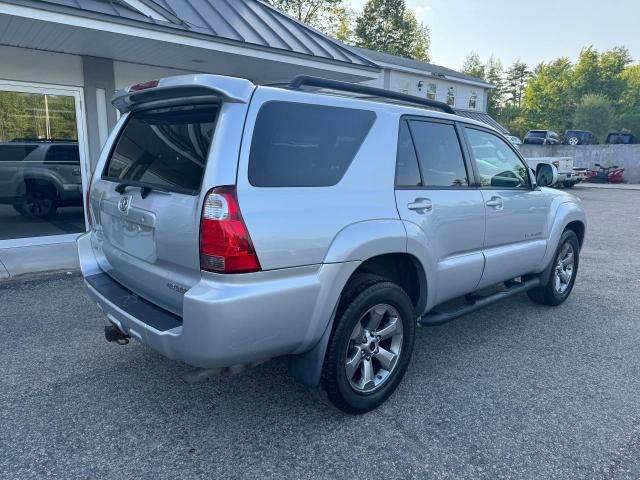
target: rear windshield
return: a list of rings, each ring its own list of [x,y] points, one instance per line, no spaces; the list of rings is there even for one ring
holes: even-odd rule
[[[253,186],[269,187],[333,186],[341,180],[365,138],[377,115],[371,111],[298,103],[273,101],[264,105],[258,113],[251,146],[249,166],[249,181]]]
[[[209,149],[212,140],[219,106],[214,104],[197,105],[160,108],[132,113],[119,136],[103,174],[104,179],[116,181],[128,181],[137,184],[153,186],[168,190],[197,195],[200,189]]]

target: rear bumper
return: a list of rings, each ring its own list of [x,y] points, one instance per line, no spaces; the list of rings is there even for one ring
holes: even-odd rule
[[[89,293],[110,322],[119,327],[122,331],[165,356],[200,368],[217,368],[252,362],[308,350],[320,339],[329,321],[343,285],[359,262],[317,265],[237,275],[220,275],[204,273],[202,279],[185,294],[181,318],[139,298],[109,277],[100,267],[91,245],[91,232],[78,238],[78,248],[81,267]],[[164,316],[167,322],[158,322],[158,316]],[[96,283],[96,279],[108,286],[105,288]]]

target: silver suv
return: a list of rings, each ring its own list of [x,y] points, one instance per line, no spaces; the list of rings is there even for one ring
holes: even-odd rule
[[[279,356],[289,356],[291,374],[309,386],[324,383],[329,399],[340,409],[353,413],[367,412],[387,400],[402,379],[413,351],[416,326],[438,325],[507,296],[526,291],[534,302],[557,306],[569,296],[577,274],[579,254],[585,233],[585,213],[575,196],[547,188],[555,174],[552,165],[541,166],[536,178],[508,139],[486,125],[450,114],[451,108],[442,103],[363,86],[302,76],[286,87],[256,86],[247,80],[210,75],[188,75],[136,85],[115,95],[114,104],[122,114],[102,153],[89,188],[87,211],[91,218],[90,231],[78,239],[79,259],[88,290],[108,319],[107,339],[125,343],[132,337],[168,357],[201,368],[217,368],[251,364]]]

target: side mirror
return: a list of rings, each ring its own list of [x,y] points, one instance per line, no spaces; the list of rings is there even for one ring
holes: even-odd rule
[[[600,167],[602,165],[599,163],[595,163],[596,168],[597,167]]]
[[[553,186],[557,182],[558,178],[558,173],[557,168],[553,165],[548,164],[544,163],[539,163],[536,169],[536,183],[538,187],[546,187]]]

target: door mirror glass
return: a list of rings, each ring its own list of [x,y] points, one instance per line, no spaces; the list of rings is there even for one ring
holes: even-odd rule
[[[537,186],[542,187],[548,187],[553,185],[557,182],[558,176],[558,172],[555,166],[546,163],[542,163],[537,166],[536,171],[536,182]]]

